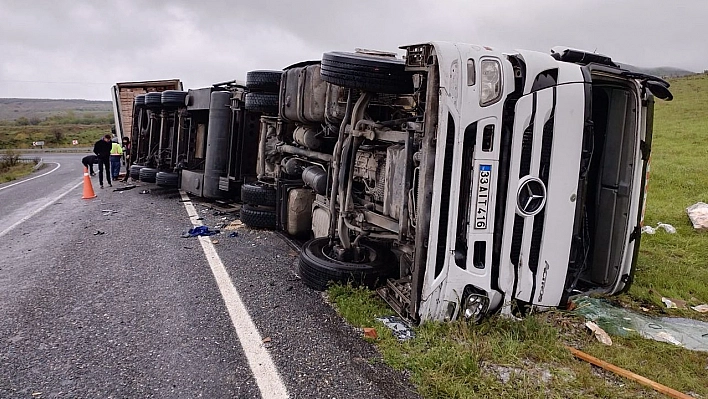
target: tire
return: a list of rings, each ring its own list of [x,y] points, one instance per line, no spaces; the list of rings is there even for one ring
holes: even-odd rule
[[[260,182],[256,182],[254,183],[243,183],[241,190],[241,199],[244,204],[267,206],[273,207],[276,203],[276,192],[275,188]]]
[[[355,285],[362,285],[372,288],[384,282],[390,275],[395,262],[389,262],[388,252],[369,241],[364,241],[360,244],[367,249],[373,258],[366,262],[358,263],[340,261],[328,256],[329,237],[320,237],[309,241],[304,244],[301,252],[299,262],[300,276],[304,284],[316,290],[325,290],[330,283],[351,283]]]
[[[142,165],[132,165],[130,168],[129,175],[130,173],[130,178],[135,181],[136,181],[140,179],[140,170],[145,167]]]
[[[145,94],[145,106],[152,109],[159,108],[163,107],[162,106],[162,92],[151,92]]]
[[[260,91],[265,92],[278,93],[279,91],[282,72],[280,71],[258,70],[247,72],[246,81],[246,86],[249,91],[253,92]]]
[[[157,169],[153,168],[144,167],[140,169],[139,174],[139,178],[141,182],[155,183],[156,179],[156,174],[158,173]]]
[[[405,71],[405,62],[396,58],[354,53],[338,52],[323,53],[321,68],[322,79],[329,83],[344,87],[374,92],[394,94],[406,94],[413,93],[412,73]]]
[[[167,90],[162,92],[161,97],[161,102],[162,106],[169,107],[186,107],[185,99],[188,92],[183,91],[173,90]]]
[[[246,94],[244,108],[249,111],[254,112],[260,112],[266,114],[278,115],[278,103],[279,95],[272,93],[264,93],[256,92]]]
[[[134,101],[135,106],[137,107],[141,107],[145,106],[145,96],[144,94],[140,94],[140,95],[135,96]]]
[[[158,172],[155,177],[155,181],[158,186],[167,187],[178,187],[179,179],[179,174],[170,172]]]
[[[274,229],[276,226],[276,215],[274,210],[260,208],[249,205],[243,205],[240,212],[240,220],[246,225],[250,227],[257,228]]]

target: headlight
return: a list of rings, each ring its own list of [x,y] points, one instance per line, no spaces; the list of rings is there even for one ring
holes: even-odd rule
[[[465,319],[473,323],[477,323],[486,313],[489,307],[489,299],[486,295],[476,294],[473,293],[467,296],[462,305],[462,314]]]
[[[483,59],[480,64],[481,76],[480,106],[487,106],[496,102],[500,99],[503,87],[501,71],[501,66],[498,61],[489,59]]]

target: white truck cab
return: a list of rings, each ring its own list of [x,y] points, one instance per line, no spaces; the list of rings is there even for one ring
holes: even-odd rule
[[[523,313],[532,307],[557,307],[579,292],[617,293],[630,287],[639,244],[645,179],[650,150],[654,96],[670,100],[669,84],[661,79],[621,69],[608,57],[563,48],[548,54],[530,51],[500,52],[488,47],[457,43],[433,42],[400,47],[406,51],[404,60],[381,52],[325,53],[321,61],[298,64],[284,70],[281,84],[279,117],[262,118],[259,158],[259,185],[264,191],[251,198],[265,198],[265,191],[273,192],[273,201],[247,204],[260,212],[275,212],[279,227],[292,234],[304,231],[293,227],[296,221],[315,237],[304,244],[300,259],[301,278],[309,286],[321,290],[331,281],[352,281],[378,287],[379,294],[400,314],[416,321],[466,319],[476,320],[496,310]]]

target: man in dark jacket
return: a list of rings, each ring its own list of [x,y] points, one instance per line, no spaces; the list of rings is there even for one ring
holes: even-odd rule
[[[111,138],[111,134],[106,134],[104,137],[95,143],[93,152],[95,153],[98,159],[99,178],[100,188],[103,188],[103,172],[105,167],[106,173],[106,178],[108,185],[112,187],[111,181],[110,164],[110,154],[112,146]]]
[[[94,173],[93,165],[98,163],[97,156],[95,155],[88,155],[83,158],[82,159],[82,163],[89,171],[90,169],[90,174],[91,176],[95,176],[95,171]]]

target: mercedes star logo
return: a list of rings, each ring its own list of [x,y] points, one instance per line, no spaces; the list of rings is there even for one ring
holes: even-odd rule
[[[526,176],[519,183],[519,188],[517,194],[517,210],[520,215],[525,216],[533,216],[539,213],[544,207],[546,199],[546,188],[543,182],[538,177]]]

